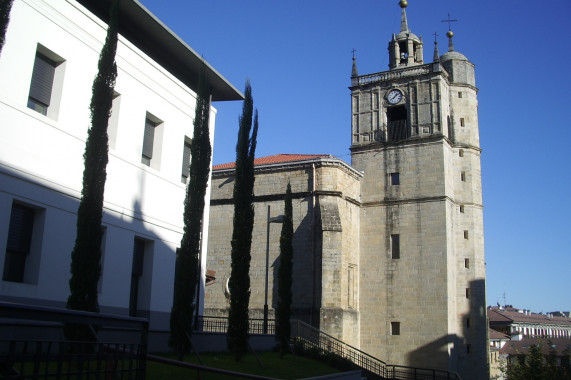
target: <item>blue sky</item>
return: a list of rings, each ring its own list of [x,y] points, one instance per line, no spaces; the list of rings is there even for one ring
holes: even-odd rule
[[[483,183],[488,304],[506,303],[537,312],[571,310],[571,250],[568,236],[571,232],[571,172],[569,162],[571,127],[569,122],[571,77],[571,51],[569,47],[571,3],[567,0],[539,1],[410,0],[407,12],[410,30],[424,39],[426,62],[433,57],[434,32],[438,33],[440,55],[447,50],[447,24],[440,21],[450,16],[459,21],[452,24],[455,48],[476,65],[476,79],[479,90],[479,112]],[[255,104],[260,116],[257,157],[285,153],[307,153],[332,154],[350,163],[350,81],[352,49],[356,49],[357,62],[360,75],[388,70],[387,44],[393,32],[399,33],[400,11],[397,0],[243,0],[214,0],[202,1],[180,0],[139,0],[152,12],[185,41],[238,89],[243,90],[246,79],[250,78]],[[217,164],[234,161],[240,102],[221,102],[213,104],[218,110],[213,161]]]

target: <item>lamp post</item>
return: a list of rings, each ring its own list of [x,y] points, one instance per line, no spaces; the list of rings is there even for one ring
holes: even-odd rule
[[[264,310],[263,331],[264,335],[268,333],[268,288],[269,266],[269,251],[270,229],[270,223],[283,223],[284,216],[280,215],[276,217],[270,218],[270,205],[268,205],[267,218],[267,234],[266,249],[265,286],[265,295]]]

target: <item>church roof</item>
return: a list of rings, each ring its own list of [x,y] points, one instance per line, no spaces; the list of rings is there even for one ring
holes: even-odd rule
[[[273,164],[289,162],[309,160],[317,158],[333,158],[333,156],[326,154],[277,154],[275,155],[267,156],[254,159],[254,166]],[[213,170],[217,170],[234,168],[236,165],[234,161],[230,163],[221,164],[213,166]]]

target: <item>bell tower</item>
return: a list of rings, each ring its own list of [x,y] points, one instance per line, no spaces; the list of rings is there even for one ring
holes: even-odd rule
[[[422,40],[410,31],[406,11],[408,1],[400,0],[401,16],[400,33],[392,35],[388,45],[389,70],[359,76],[355,57],[351,74],[351,148],[352,166],[362,172],[360,222],[360,274],[359,307],[360,349],[392,364],[457,371],[463,379],[487,379],[487,339],[482,197],[477,94],[474,64],[453,48],[453,30],[448,30],[449,49],[440,57],[436,40],[432,62],[424,62]]]

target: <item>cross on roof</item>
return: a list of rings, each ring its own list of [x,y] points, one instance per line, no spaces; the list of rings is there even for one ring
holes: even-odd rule
[[[357,50],[353,48],[352,51],[353,58],[355,58],[355,53]]]
[[[434,33],[433,34],[435,38],[435,44],[437,41],[438,34],[436,32]]]
[[[448,22],[449,26],[449,30],[451,30],[451,24],[452,22],[456,22],[459,20],[455,19],[451,19],[450,16],[450,15],[448,12],[448,19],[444,20],[441,20],[441,22]]]

